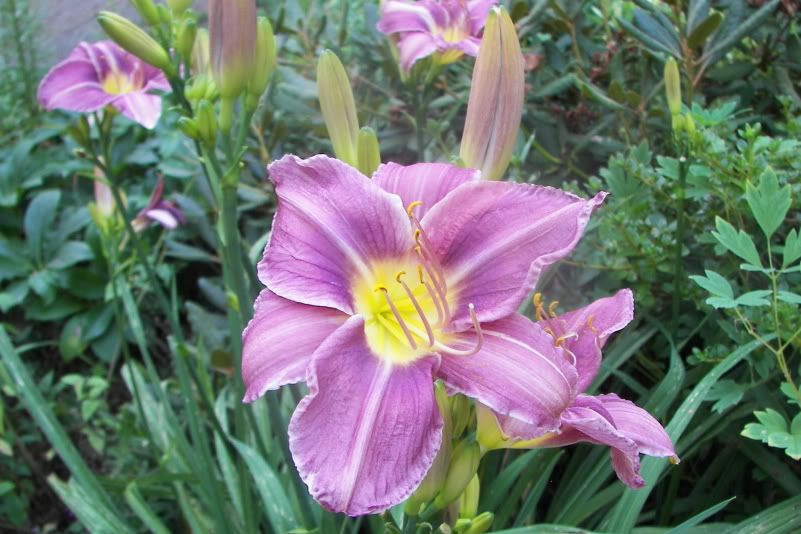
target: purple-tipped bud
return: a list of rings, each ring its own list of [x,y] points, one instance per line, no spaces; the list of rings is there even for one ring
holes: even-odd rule
[[[256,6],[254,0],[209,0],[209,22],[211,65],[213,76],[221,97],[225,99],[233,99],[239,96],[247,87],[253,66],[257,32]]]
[[[484,178],[490,180],[499,180],[505,171],[511,158],[520,124],[524,99],[524,60],[514,25],[507,11],[503,7],[491,9],[473,73],[465,126],[460,149],[460,157],[467,167],[480,169]]]

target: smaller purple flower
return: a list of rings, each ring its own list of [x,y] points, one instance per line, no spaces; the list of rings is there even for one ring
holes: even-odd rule
[[[159,178],[147,205],[139,212],[132,222],[132,226],[136,232],[141,232],[155,222],[167,229],[172,230],[185,222],[185,218],[179,207],[172,201],[162,199],[164,183],[162,178]]]
[[[154,127],[161,115],[161,96],[150,93],[155,90],[170,91],[170,85],[161,71],[122,49],[112,41],[101,41],[93,43],[81,42],[65,60],[51,69],[40,83],[37,96],[40,104],[49,111],[55,109],[82,112],[93,112],[111,104],[125,116],[149,129]]]
[[[389,0],[384,5],[377,29],[386,34],[399,34],[398,43],[401,67],[408,71],[417,60],[436,53],[440,62],[444,64],[456,61],[464,54],[477,57],[482,33],[490,8],[497,4],[497,0],[424,0],[420,1],[398,0]]]

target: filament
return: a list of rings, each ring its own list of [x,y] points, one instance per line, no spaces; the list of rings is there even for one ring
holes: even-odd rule
[[[422,266],[418,264],[418,272],[420,284],[424,286],[435,305],[437,314],[437,320],[436,324],[438,328],[444,325],[444,316],[440,302],[439,298],[435,292],[429,284],[425,281],[424,274],[424,270]]]
[[[477,317],[474,306],[471,302],[468,307],[473,326],[477,335],[476,345],[472,348],[467,350],[454,349],[454,348],[437,342],[437,350],[443,353],[456,356],[470,356],[475,354],[482,348],[484,339],[483,331]]]
[[[399,326],[400,326],[410,345],[413,350],[417,350],[417,345],[412,334],[392,301],[386,288],[382,286],[379,286],[374,290],[383,292],[386,301]]]
[[[556,309],[559,303],[559,301],[555,301],[551,302],[548,308],[548,313],[551,318],[555,318],[556,316]]]
[[[423,324],[429,339],[429,347],[433,347],[435,340],[433,330],[421,306],[410,288],[401,278],[406,274],[405,271],[400,271],[396,276],[396,280],[404,289],[407,295],[418,314]]]
[[[433,274],[430,263],[426,259],[423,254],[420,246],[418,244],[415,249],[421,264],[429,276],[436,292],[443,307],[444,322],[449,324],[451,316],[446,296],[446,289],[440,284],[440,280]]]

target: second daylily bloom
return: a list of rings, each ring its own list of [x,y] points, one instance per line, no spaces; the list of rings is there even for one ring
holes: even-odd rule
[[[268,168],[279,200],[271,238],[257,271],[266,287],[256,300],[254,316],[245,331],[242,369],[247,403],[282,385],[306,380],[310,391],[294,412],[289,429],[290,446],[298,471],[315,498],[328,509],[353,515],[382,511],[408,497],[426,475],[441,444],[442,419],[434,397],[433,380],[442,379],[450,390],[473,397],[501,414],[515,417],[543,433],[559,429],[559,416],[575,396],[576,372],[542,328],[515,311],[545,268],[568,254],[579,240],[593,210],[603,201],[604,193],[587,200],[553,188],[479,180],[479,172],[446,164],[381,165],[371,179],[340,161],[319,155],[306,160],[288,155]]]
[[[164,184],[163,179],[159,178],[147,204],[137,215],[132,222],[133,228],[138,232],[143,230],[155,222],[169,230],[174,229],[185,222],[185,218],[182,212],[174,202],[162,199]]]
[[[389,0],[383,4],[382,15],[377,26],[378,30],[386,34],[399,34],[398,43],[401,67],[408,71],[416,61],[436,53],[441,63],[448,63],[458,60],[463,54],[477,56],[482,32],[490,9],[498,0],[424,0],[420,1],[398,0]]]
[[[161,97],[151,91],[170,91],[170,86],[162,72],[133,55],[123,50],[112,41],[100,41],[93,43],[82,43],[72,51],[68,58],[51,69],[40,84],[37,97],[40,103],[47,110],[59,109],[82,112],[93,112],[110,105],[127,117],[147,128],[153,128],[161,115]]]
[[[600,299],[582,308],[554,317],[544,310],[540,301],[535,297],[538,322],[575,366],[578,373],[577,396],[560,416],[561,425],[558,430],[544,433],[539,429],[515,417],[495,414],[485,406],[478,405],[479,440],[485,448],[550,448],[585,442],[606,445],[611,448],[612,465],[620,480],[630,487],[637,488],[643,486],[644,482],[639,473],[640,465],[639,454],[661,457],[670,457],[673,462],[678,462],[672,441],[660,423],[646,411],[614,394],[592,396],[583,394],[596,376],[601,362],[601,349],[611,334],[624,328],[633,318],[633,300],[631,291],[626,289],[611,297]]]

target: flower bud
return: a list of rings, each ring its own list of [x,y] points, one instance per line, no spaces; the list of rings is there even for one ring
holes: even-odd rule
[[[209,32],[204,28],[200,28],[197,32],[191,56],[191,71],[194,76],[211,76],[210,50],[209,41]]]
[[[275,69],[277,61],[276,42],[272,27],[268,19],[264,17],[258,17],[257,26],[257,35],[253,68],[248,88],[248,92],[258,98],[264,91],[271,76]]]
[[[483,451],[487,451],[507,447],[507,439],[503,434],[499,426],[495,415],[491,409],[476,401],[476,408],[477,428],[476,437]]]
[[[216,144],[217,126],[217,120],[214,111],[213,105],[207,100],[201,100],[196,107],[195,118],[200,139],[205,145],[211,147]]]
[[[176,42],[176,49],[183,59],[190,59],[196,38],[197,32],[197,22],[192,18],[187,18],[181,23],[177,33]]]
[[[440,448],[427,474],[414,493],[407,501],[406,513],[410,515],[417,515],[422,504],[429,502],[438,494],[446,477],[451,457],[451,429],[452,425],[448,397],[443,383],[439,380],[435,385],[435,396],[439,410],[443,418],[442,441]]]
[[[131,2],[146,24],[150,26],[155,26],[160,24],[160,17],[156,6],[152,0],[131,0]]]
[[[337,158],[353,166],[358,165],[358,143],[359,127],[355,104],[349,80],[342,64],[337,56],[328,49],[321,53],[318,63],[317,78],[318,96],[325,123]]]
[[[440,493],[435,500],[435,505],[441,509],[457,499],[463,492],[477,471],[481,455],[479,444],[471,440],[460,442],[455,449],[452,454],[444,484]]]
[[[467,397],[460,394],[458,394],[451,397],[451,406],[453,421],[453,435],[454,439],[459,439],[469,423],[470,417],[470,403]]]
[[[181,117],[178,121],[178,126],[181,131],[188,137],[194,140],[201,140],[201,137],[199,129],[195,120],[187,117]]]
[[[460,157],[468,167],[481,170],[484,179],[496,180],[501,178],[511,160],[520,124],[524,99],[524,60],[514,25],[507,11],[501,7],[494,7],[489,14],[473,72],[465,125],[460,148]]]
[[[167,4],[172,11],[172,12],[176,14],[180,14],[187,10],[192,4],[192,0],[167,0]]]
[[[471,519],[476,516],[479,502],[480,490],[480,481],[477,474],[472,477],[472,478],[462,494],[459,498],[459,517]]]
[[[358,163],[357,168],[365,175],[369,177],[373,174],[381,163],[380,149],[378,140],[375,131],[369,127],[362,127],[359,132],[357,143],[357,153]]]
[[[471,526],[467,531],[466,534],[483,534],[491,529],[494,518],[494,514],[490,512],[484,512],[473,518]]]
[[[97,18],[98,22],[109,37],[122,48],[138,57],[147,63],[170,74],[173,70],[169,55],[158,43],[143,30],[130,20],[115,13],[101,10]]]
[[[664,69],[664,79],[667,102],[671,114],[675,115],[681,112],[682,105],[681,96],[681,79],[677,64],[674,58],[670,57],[666,63]]]
[[[245,90],[252,75],[257,29],[255,0],[209,0],[209,21],[211,64],[212,72],[218,91],[224,100],[235,99]]]

